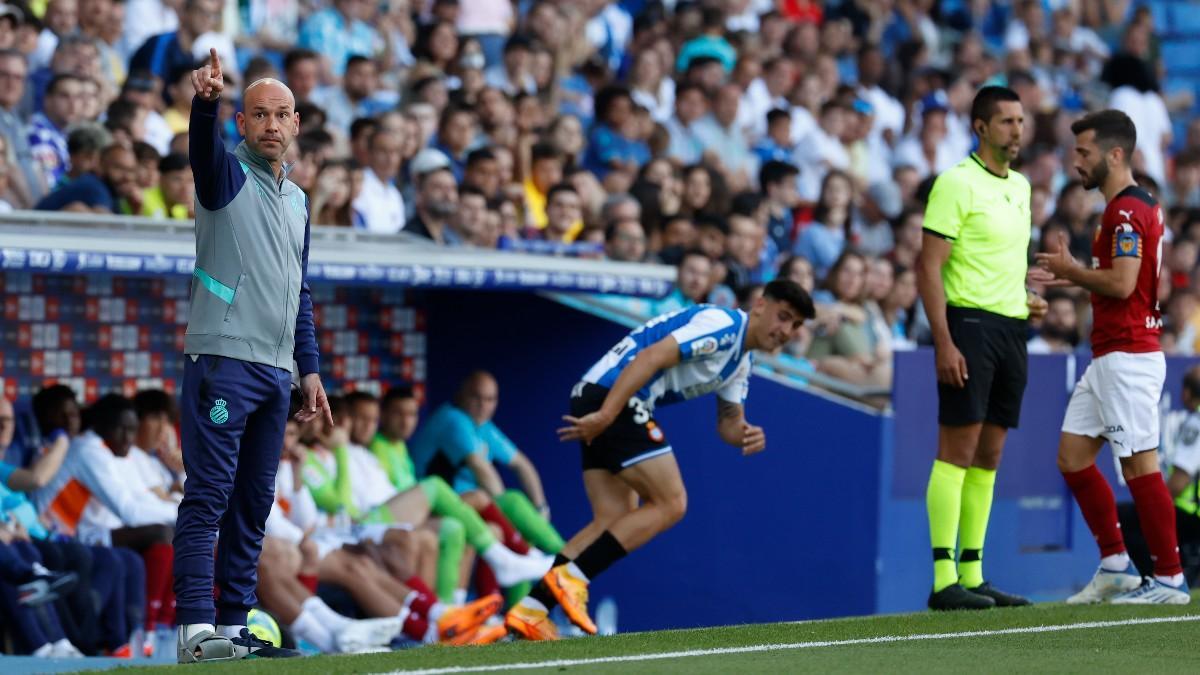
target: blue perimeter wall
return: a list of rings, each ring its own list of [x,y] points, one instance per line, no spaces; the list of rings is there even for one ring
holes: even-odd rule
[[[936,391],[931,350],[897,354],[895,416],[876,414],[756,377],[749,392],[748,418],[767,429],[768,450],[748,459],[715,438],[715,404],[710,397],[657,411],[677,455],[689,495],[689,512],[683,522],[608,571],[593,586],[593,603],[607,596],[617,600],[620,631],[805,619],[922,610],[932,580],[924,495],[926,479],[936,448]],[[465,375],[478,367],[494,372],[502,386],[497,422],[540,467],[556,526],[568,539],[591,515],[582,487],[578,446],[558,443],[556,436],[572,385],[627,329],[530,294],[438,291],[411,298],[428,312],[429,404],[445,402]],[[1010,436],[1001,470],[985,554],[985,575],[999,586],[1043,600],[1061,599],[1087,582],[1097,561],[1094,543],[1055,466],[1058,432],[1073,381],[1086,367],[1088,357],[1032,356],[1021,427]],[[1168,358],[1167,393],[1177,402],[1181,375],[1196,360]],[[1105,451],[1099,463],[1123,500],[1128,493],[1114,481],[1113,462]]]

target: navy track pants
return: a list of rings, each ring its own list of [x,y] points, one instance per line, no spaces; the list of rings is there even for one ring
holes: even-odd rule
[[[186,357],[180,410],[183,459],[187,477],[174,535],[174,588],[177,600],[177,621],[181,624],[207,623],[225,625],[245,625],[247,611],[256,604],[257,566],[267,518],[274,500],[275,479],[290,402],[291,372],[279,368],[219,356],[201,355],[196,358]],[[214,580],[217,598],[214,605]]]

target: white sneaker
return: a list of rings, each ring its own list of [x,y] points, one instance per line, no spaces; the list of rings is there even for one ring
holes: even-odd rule
[[[84,654],[81,652],[65,638],[54,643],[52,654],[53,658],[84,658]]]
[[[1142,580],[1137,568],[1130,562],[1124,571],[1114,572],[1100,567],[1087,585],[1077,593],[1067,598],[1066,604],[1094,604],[1108,601],[1116,596],[1139,588]]]
[[[348,621],[343,627],[335,633],[334,637],[338,653],[364,653],[369,650],[380,647],[386,647],[402,631],[402,621],[397,617]]]
[[[491,567],[500,587],[508,588],[522,582],[539,580],[550,569],[553,559],[548,557],[518,554],[505,547],[497,541],[480,554]]]
[[[1146,577],[1143,583],[1137,588],[1112,598],[1111,603],[1116,604],[1146,604],[1185,605],[1190,603],[1191,598],[1185,581],[1176,587],[1163,583],[1152,577]]]

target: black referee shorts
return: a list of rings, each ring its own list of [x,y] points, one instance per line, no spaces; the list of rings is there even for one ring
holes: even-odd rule
[[[948,327],[954,343],[966,361],[968,377],[963,388],[938,383],[939,407],[939,423],[948,426],[962,426],[986,421],[1008,429],[1018,426],[1023,395],[1027,379],[1027,322],[981,310],[947,307]]]

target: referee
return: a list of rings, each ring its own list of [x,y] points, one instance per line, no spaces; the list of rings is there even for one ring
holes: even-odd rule
[[[177,598],[179,663],[300,655],[295,651],[272,647],[245,630],[247,611],[256,603],[257,567],[267,517],[273,503],[275,480],[289,408],[293,361],[298,366],[305,405],[296,417],[303,422],[322,414],[332,423],[318,371],[318,352],[309,290],[306,281],[309,237],[308,202],[302,190],[287,179],[282,159],[300,127],[293,94],[274,79],[259,79],[247,87],[235,122],[245,141],[232,153],[226,152],[219,132],[218,108],[224,80],[215,48],[209,63],[191,74],[195,92],[189,126],[189,156],[196,184],[196,263],[191,289],[181,410],[182,451],[187,480],[175,530],[174,588]],[[218,599],[214,606],[214,576]]]
[[[934,563],[934,586],[927,605],[934,610],[973,609],[1030,604],[1027,599],[997,590],[982,577],[982,555],[995,479],[1008,429],[1017,427],[1027,372],[1026,325],[1030,313],[1045,314],[1046,301],[1027,293],[1025,286],[1031,228],[1030,183],[1008,165],[1020,154],[1024,110],[1016,93],[1005,87],[988,86],[978,92],[971,108],[971,123],[978,140],[978,151],[936,178],[926,209],[923,242],[917,268],[920,294],[930,322],[935,346],[939,401],[938,451],[927,487],[927,506]]]

